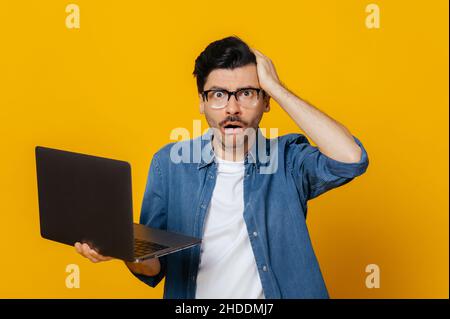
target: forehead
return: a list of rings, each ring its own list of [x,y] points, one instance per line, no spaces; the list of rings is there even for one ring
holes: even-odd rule
[[[226,89],[232,91],[244,87],[254,87],[259,88],[259,83],[257,73],[257,69],[255,64],[250,64],[245,66],[233,69],[216,69],[211,72],[208,76],[204,86],[204,90],[208,90],[212,87],[218,87]]]

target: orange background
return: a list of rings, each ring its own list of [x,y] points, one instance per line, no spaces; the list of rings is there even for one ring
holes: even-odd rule
[[[309,202],[308,223],[313,242],[331,297],[338,298],[448,298],[448,0],[421,2],[375,0],[381,10],[381,29],[366,29],[365,22],[367,1],[229,1],[223,6],[208,1],[172,2],[129,1],[76,1],[80,8],[81,29],[66,29],[65,22],[67,1],[3,1],[0,13],[0,133],[2,137],[0,192],[0,239],[1,245],[0,298],[161,298],[164,285],[153,289],[136,280],[119,261],[93,265],[76,254],[73,248],[41,239],[39,235],[37,191],[33,146],[42,145],[130,161],[133,169],[134,218],[137,222],[150,160],[154,152],[167,143],[172,129],[182,126],[192,131],[193,119],[202,119],[203,129],[208,126],[199,113],[195,82],[192,76],[195,57],[212,41],[235,34],[270,57],[274,62],[282,81],[293,91],[348,127],[365,144],[371,162],[367,173],[350,183]],[[262,119],[261,128],[278,127],[280,135],[300,130],[276,103],[272,103],[272,110]],[[365,267],[373,262],[381,268],[381,288],[372,290],[365,287]],[[67,289],[65,266],[73,263],[80,265],[80,289]]]

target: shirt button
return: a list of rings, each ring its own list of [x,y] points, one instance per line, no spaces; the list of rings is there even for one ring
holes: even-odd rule
[[[267,266],[264,265],[263,267],[263,271],[266,272],[267,270]]]
[[[258,236],[258,234],[255,230],[255,232],[253,232],[253,236],[256,237]]]
[[[205,209],[206,206],[203,204],[201,206],[202,209]]]

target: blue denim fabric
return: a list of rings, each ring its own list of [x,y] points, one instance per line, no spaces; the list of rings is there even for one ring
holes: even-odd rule
[[[265,140],[267,154],[277,154],[276,170],[271,174],[262,174],[260,170],[274,161],[272,156],[269,162],[262,163],[258,151],[259,143],[255,143],[245,159],[244,196],[244,217],[266,299],[291,298],[330,298],[311,243],[306,224],[307,201],[335,188],[345,184],[366,171],[369,162],[367,153],[358,138],[352,136],[363,152],[359,163],[344,163],[329,158],[309,143],[308,139],[302,134],[290,134],[267,140],[258,128],[257,141]],[[217,167],[213,157],[211,142],[212,128],[207,133],[195,139],[166,145],[155,154],[151,163],[141,211],[140,223],[148,226],[202,238],[205,217],[215,184]],[[178,299],[195,298],[196,278],[200,261],[200,244],[196,247],[161,257],[161,273],[153,277],[138,275],[135,276],[151,287],[155,287],[165,275],[164,298]],[[192,161],[192,154],[188,154],[191,159],[190,163],[174,163],[170,157],[172,146],[191,146],[194,148],[200,145],[205,155],[198,161]],[[274,142],[278,143],[274,152],[268,149]]]

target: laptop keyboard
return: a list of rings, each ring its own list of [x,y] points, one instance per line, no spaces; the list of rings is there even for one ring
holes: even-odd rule
[[[143,240],[135,238],[134,245],[134,255],[137,256],[142,256],[150,254],[160,250],[168,248],[168,246],[161,245],[156,243]]]

